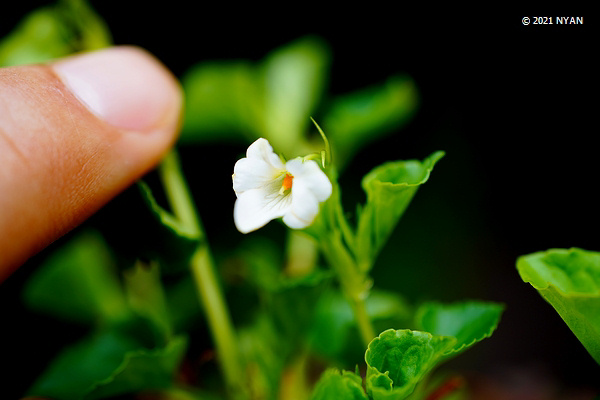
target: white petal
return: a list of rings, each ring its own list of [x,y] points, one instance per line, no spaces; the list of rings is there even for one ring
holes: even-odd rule
[[[233,184],[233,188],[237,195],[247,190],[255,189],[263,187],[267,185],[282,174],[283,170],[279,170],[275,168],[270,164],[260,159],[254,158],[242,158],[236,162],[234,167]]]
[[[332,185],[327,176],[320,168],[314,160],[303,161],[300,157],[287,162],[285,167],[294,176],[293,185],[295,185],[300,182],[312,192],[317,200],[320,202],[327,200],[331,195],[332,191]]]
[[[293,229],[303,229],[309,226],[312,222],[312,220],[310,223],[306,223],[306,221],[300,220],[294,213],[290,212],[287,213],[287,214],[283,216],[283,222],[289,227]]]
[[[265,225],[273,219],[284,216],[288,212],[291,205],[291,195],[283,196],[263,188],[255,189],[245,191],[239,194],[234,207],[234,221],[237,229],[244,234],[255,230]]]
[[[248,147],[246,154],[248,158],[260,159],[269,164],[274,168],[279,169],[284,169],[284,166],[280,159],[274,152],[271,146],[267,140],[263,138],[259,138],[253,143]]]
[[[296,182],[294,177],[291,196],[292,198],[291,207],[284,217],[283,220],[288,226],[294,229],[302,229],[312,224],[319,211],[319,203],[314,195],[305,184],[301,181]]]

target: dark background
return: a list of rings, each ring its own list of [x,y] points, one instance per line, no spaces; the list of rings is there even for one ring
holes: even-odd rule
[[[514,266],[517,256],[554,247],[577,247],[600,251],[598,197],[598,127],[591,108],[597,106],[598,83],[591,54],[597,51],[597,41],[591,42],[596,22],[581,9],[497,11],[442,12],[438,15],[386,9],[325,12],[315,7],[297,5],[271,9],[240,8],[174,1],[155,6],[134,7],[120,1],[91,2],[108,23],[116,44],[135,44],[150,50],[179,77],[196,62],[219,59],[262,59],[270,50],[310,33],[322,37],[331,48],[333,61],[329,84],[330,94],[341,94],[382,82],[391,75],[404,72],[414,78],[420,93],[420,109],[405,129],[363,148],[342,176],[341,181],[349,211],[364,198],[359,186],[362,175],[385,160],[423,158],[438,149],[447,153],[416,197],[373,270],[376,286],[399,291],[412,301],[435,299],[450,301],[472,298],[504,302],[507,308],[495,335],[452,362],[454,367],[471,372],[478,380],[490,379],[516,391],[538,385],[566,395],[585,388],[600,391],[599,368],[556,313],[529,284],[522,283]],[[191,182],[196,171],[224,171],[200,178],[218,195],[207,196],[199,188],[196,198],[208,235],[216,245],[239,241],[230,214],[235,197],[228,177],[244,146],[224,144],[199,153],[195,147],[180,150]],[[40,341],[52,340],[51,322],[37,316],[25,318],[17,294],[28,273],[26,265],[0,288],[4,346],[22,346],[14,341],[33,330],[40,334]],[[584,16],[584,26],[522,26],[522,16]],[[34,4],[30,2],[0,15],[0,37],[7,33]],[[12,367],[16,377],[44,367],[15,360]],[[277,233],[280,226],[267,227]]]

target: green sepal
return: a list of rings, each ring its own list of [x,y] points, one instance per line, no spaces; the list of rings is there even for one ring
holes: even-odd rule
[[[419,187],[427,181],[434,166],[445,154],[439,150],[421,162],[416,160],[389,162],[378,166],[365,176],[362,181],[362,186],[367,195],[367,202],[360,212],[358,223],[357,237],[355,249],[359,266],[364,270],[370,269],[377,254],[383,246],[412,199]]]
[[[25,303],[33,309],[61,318],[73,321],[91,324],[96,322],[101,323],[120,321],[127,316],[129,312],[124,295],[116,274],[116,264],[108,247],[100,235],[92,230],[82,232],[50,255],[34,273],[26,284],[23,294]]]
[[[105,23],[84,0],[64,0],[55,5],[38,9],[27,15],[13,31],[0,42],[0,66],[12,66],[35,63],[39,63],[66,56],[79,51],[93,50],[109,46],[112,41],[110,33]]]
[[[361,147],[378,138],[399,128],[412,117],[417,108],[418,98],[417,89],[413,80],[407,76],[393,76],[383,84],[363,89],[334,99],[331,106],[324,115],[323,125],[326,129],[332,140],[336,157],[335,161],[340,169],[343,162],[348,162]]]
[[[324,372],[315,387],[310,400],[369,400],[362,386],[362,378],[353,372],[347,371],[341,371],[331,368]]]
[[[324,148],[320,153],[321,162],[321,166],[327,173],[327,167],[331,164],[332,160],[331,148],[330,143],[327,137],[317,122],[311,117],[311,120],[317,129],[319,134],[323,140]]]
[[[456,343],[444,356],[448,356],[458,354],[478,342],[491,336],[497,327],[504,308],[503,304],[487,302],[469,301],[451,304],[443,304],[435,302],[426,303],[420,306],[415,317],[417,329],[429,332],[435,335],[452,337],[456,338]]]
[[[438,336],[425,332],[406,330],[395,330],[391,329],[383,332],[370,343],[365,354],[365,359],[367,366],[366,386],[368,395],[375,400],[403,400],[412,393],[416,386],[438,363],[444,354],[455,345],[456,339],[450,337]]]
[[[595,360],[600,364],[600,253],[576,248],[569,249],[553,249],[519,257],[517,261],[517,269],[523,281],[531,284],[540,294],[558,313]]]

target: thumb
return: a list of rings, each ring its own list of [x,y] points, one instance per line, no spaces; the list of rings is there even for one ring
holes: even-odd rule
[[[91,215],[117,194],[158,163],[175,139],[181,112],[181,91],[175,79],[158,61],[141,49],[130,47],[118,47],[71,57],[51,64],[0,69],[0,282],[14,269],[32,255]]]

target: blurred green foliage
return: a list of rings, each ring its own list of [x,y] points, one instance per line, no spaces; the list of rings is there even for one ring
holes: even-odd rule
[[[57,4],[38,9],[28,14],[14,30],[0,41],[0,66],[11,66],[43,62],[53,59],[63,57],[76,52],[99,49],[110,45],[112,41],[110,33],[105,23],[91,8],[84,0],[61,0]]]
[[[158,204],[148,184],[141,180],[121,194],[101,211],[93,220],[94,225],[102,232],[104,238],[118,257],[118,263],[121,268],[128,268],[138,259],[158,261],[161,266],[161,273],[172,274],[187,270],[190,259],[200,241],[198,234],[182,223],[170,212],[166,210]]]
[[[336,365],[351,366],[360,363],[364,353],[364,349],[356,325],[355,317],[350,302],[338,291],[330,290],[323,294],[319,299],[309,334],[311,346],[315,353]],[[396,293],[373,290],[366,300],[367,312],[377,331],[382,331],[391,327],[405,327],[411,325],[412,308]]]
[[[331,54],[329,49],[323,41],[315,37],[305,37],[274,51],[257,64],[247,61],[207,62],[196,65],[182,78],[186,103],[185,119],[181,139],[181,143],[202,143],[227,140],[253,141],[260,137],[266,138],[277,150],[289,158],[320,151],[323,147],[320,136],[309,135],[310,117],[318,115],[333,146],[334,161],[339,169],[347,164],[360,147],[400,128],[414,114],[417,104],[417,89],[411,78],[402,75],[391,77],[383,84],[331,99],[326,96]]]
[[[182,359],[187,347],[187,339],[182,336],[173,337],[165,346],[149,348],[144,347],[131,335],[127,335],[115,330],[105,330],[97,333],[67,348],[53,361],[45,372],[36,381],[28,394],[64,399],[94,399],[151,389],[161,389],[171,387],[174,373]]]
[[[166,388],[172,385],[173,375],[185,352],[188,343],[184,335],[174,336],[156,266],[140,266],[126,271],[123,284],[117,278],[116,260],[99,234],[92,232],[83,232],[65,246],[49,257],[28,282],[24,292],[25,301],[34,309],[57,317],[73,320],[90,325],[92,329],[91,333],[80,341],[64,349],[36,381],[30,390],[30,394],[68,399],[75,398],[97,398],[152,388]]]

